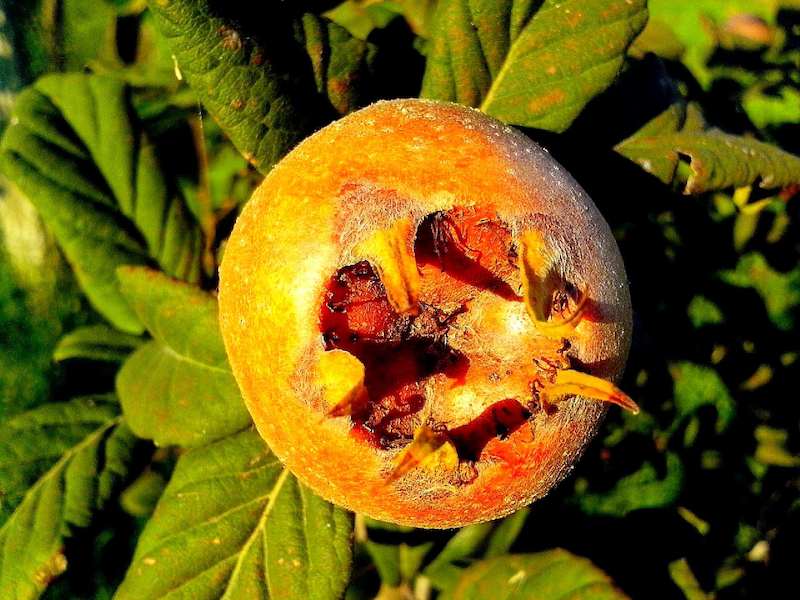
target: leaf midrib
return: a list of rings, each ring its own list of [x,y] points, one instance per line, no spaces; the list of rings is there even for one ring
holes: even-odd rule
[[[495,96],[500,85],[512,63],[521,57],[516,55],[520,40],[525,34],[526,29],[533,23],[536,18],[551,10],[557,10],[553,5],[542,8],[534,13],[511,44],[500,69],[492,80],[490,87],[479,107],[480,111],[485,113],[489,107],[490,103],[496,100]],[[626,20],[632,17],[628,14],[624,14],[622,17],[602,23],[598,29],[602,29]],[[586,26],[572,31],[564,39],[585,33],[590,27]],[[582,75],[586,70],[572,76],[575,77]],[[605,64],[611,61],[607,59],[600,64]],[[564,77],[560,79],[563,80],[569,79],[569,77]],[[594,68],[599,65],[593,65],[590,69]]]
[[[247,554],[256,537],[264,528],[268,517],[274,507],[281,490],[289,474],[289,470],[285,466],[274,485],[269,499],[257,524],[250,536],[243,546],[230,577],[224,593],[222,599],[230,598],[229,592],[233,589],[232,585],[240,573],[244,558]],[[270,587],[269,582],[268,569],[265,567],[265,582],[268,588]],[[267,558],[265,554],[264,559],[266,563]]]
[[[68,462],[79,452],[92,444],[111,428],[121,423],[122,419],[122,415],[118,415],[88,435],[76,445],[68,449],[55,464],[42,475],[26,492],[21,501],[6,521],[0,528],[0,539],[5,534],[9,524],[13,522],[18,509],[41,487],[54,476],[58,472],[65,467]]]
[[[193,366],[214,372],[227,375],[233,375],[229,368],[220,367],[208,364],[181,353],[162,341],[156,341],[157,345],[164,353],[180,362],[184,362]]]

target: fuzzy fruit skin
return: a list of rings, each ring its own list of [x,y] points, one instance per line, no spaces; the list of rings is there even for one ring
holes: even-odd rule
[[[330,501],[379,520],[420,527],[449,528],[502,517],[544,495],[566,475],[594,433],[606,409],[601,403],[576,397],[561,403],[555,414],[538,416],[534,435],[524,426],[505,440],[491,440],[473,482],[455,486],[421,468],[389,485],[386,478],[397,452],[377,450],[351,434],[349,418],[326,418],[318,408],[319,387],[308,373],[324,350],[319,327],[319,309],[325,285],[339,268],[359,260],[352,247],[378,229],[390,227],[399,217],[411,215],[416,223],[428,214],[457,206],[490,205],[517,236],[535,223],[546,223],[547,234],[559,248],[571,280],[586,289],[600,316],[579,323],[572,342],[578,357],[597,376],[616,380],[623,368],[630,345],[631,307],[624,267],[610,229],[586,193],[548,153],[521,134],[476,111],[454,104],[417,100],[397,100],[373,104],[330,125],[303,141],[270,172],[238,218],[221,266],[219,298],[221,329],[233,371],[258,430],[282,462],[305,484]],[[498,397],[476,404],[473,417]]]

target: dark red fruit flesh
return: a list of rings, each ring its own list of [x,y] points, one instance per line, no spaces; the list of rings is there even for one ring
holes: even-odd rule
[[[429,215],[419,224],[415,244],[415,256],[425,289],[434,291],[421,299],[417,315],[400,315],[391,307],[380,279],[370,264],[365,261],[339,269],[329,281],[320,311],[320,325],[326,350],[340,349],[351,353],[364,364],[367,395],[351,408],[353,434],[383,449],[403,446],[413,438],[415,428],[421,424],[419,414],[428,400],[424,393],[426,379],[441,374],[455,387],[463,382],[471,365],[469,357],[448,346],[447,336],[450,326],[469,311],[470,300],[478,293],[491,293],[513,302],[522,301],[507,280],[516,269],[516,251],[512,244],[510,232],[492,212],[457,208]],[[510,434],[530,417],[530,412],[517,399],[501,399],[472,421],[450,430],[448,434],[462,459],[476,461],[490,439]]]

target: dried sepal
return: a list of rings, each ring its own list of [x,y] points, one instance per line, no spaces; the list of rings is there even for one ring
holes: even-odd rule
[[[413,249],[415,226],[410,218],[403,218],[396,221],[391,227],[374,232],[371,236],[357,245],[354,252],[370,262],[375,269],[384,286],[389,303],[399,314],[416,314],[418,310],[418,302],[421,284]]]
[[[412,470],[419,467],[432,468],[444,468],[452,470],[457,470],[459,463],[459,459],[455,446],[449,438],[446,431],[438,431],[426,425],[421,425],[415,432],[414,438],[395,459],[395,466],[388,479],[388,483],[394,482]]]
[[[637,404],[626,394],[611,382],[598,377],[570,369],[556,370],[555,376],[552,382],[544,381],[540,393],[545,404],[556,404],[562,397],[575,395],[617,405],[635,414],[640,410]]]
[[[540,332],[548,337],[556,339],[570,335],[581,318],[586,304],[587,297],[585,293],[580,292],[574,306],[566,312],[554,312],[554,297],[559,293],[567,299],[566,284],[559,270],[556,252],[539,231],[530,229],[521,238],[520,243],[519,262],[524,300],[530,316]]]

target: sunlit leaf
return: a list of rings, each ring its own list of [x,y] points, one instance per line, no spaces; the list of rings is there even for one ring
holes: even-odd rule
[[[45,76],[20,94],[15,105],[15,122],[5,131],[0,148],[0,168],[30,198],[62,248],[89,300],[113,325],[126,332],[139,333],[142,327],[120,293],[114,270],[120,265],[157,263],[169,273],[184,279],[195,280],[199,275],[199,256],[202,245],[200,233],[182,201],[163,172],[155,150],[132,113],[125,85],[110,78],[78,74]]]
[[[557,549],[535,554],[508,555],[481,561],[464,570],[458,582],[441,596],[447,600],[482,600],[486,598],[503,599],[521,598],[536,599],[557,598],[561,600],[623,600],[628,597],[616,587],[608,576],[586,559],[574,555],[562,549]]]
[[[782,86],[777,89],[766,91],[761,85],[747,90],[742,99],[742,105],[751,121],[758,127],[762,129],[771,126],[777,126],[800,123],[800,90],[794,87]]]
[[[127,267],[119,271],[123,294],[154,339],[142,346],[127,359],[117,377],[117,390],[127,421],[134,432],[141,437],[154,440],[159,445],[176,444],[190,446],[206,443],[244,428],[251,422],[230,369],[217,322],[217,303],[214,297],[191,285],[176,281],[160,273],[143,268]]]
[[[674,382],[674,391],[675,405],[678,421],[693,415],[703,406],[711,406],[715,408],[717,413],[716,428],[717,434],[725,431],[732,421],[736,413],[736,405],[726,385],[714,369],[688,362],[681,362],[669,366]]]
[[[190,450],[180,458],[173,476],[141,537],[131,566],[116,596],[119,600],[173,598],[271,598],[307,600],[335,599],[341,597],[348,579],[351,556],[352,518],[350,514],[318,498],[304,487],[281,465],[255,431],[246,431],[206,446]]]
[[[423,86],[423,96],[457,102],[480,108],[485,112],[507,123],[556,131],[566,130],[588,101],[612,84],[622,65],[627,47],[643,27],[647,18],[646,3],[642,0],[547,0],[543,3],[530,0],[444,0],[439,3],[432,30],[431,43]]]
[[[724,316],[720,308],[712,301],[702,296],[694,296],[687,307],[687,312],[693,327],[698,328],[706,326],[719,324],[724,321]]]
[[[649,0],[648,5],[652,19],[669,27],[687,50],[683,55],[683,61],[703,86],[710,84],[712,77],[707,62],[719,38],[719,31],[725,24],[727,20],[738,15],[748,15],[762,18],[770,22],[774,21],[780,3],[775,0],[726,0],[722,3],[718,0]]]
[[[674,179],[679,159],[683,157],[688,158],[691,172],[684,190],[686,194],[696,194],[713,190],[736,188],[757,184],[764,189],[784,187],[800,182],[800,158],[771,145],[746,137],[730,135],[718,130],[712,129],[701,131],[684,131],[659,135],[646,135],[629,138],[616,147],[617,151],[639,164],[646,170],[666,183],[670,183]]]
[[[60,339],[53,353],[53,360],[60,361],[76,358],[116,362],[121,361],[143,342],[140,337],[124,333],[104,325],[91,325],[76,329],[68,333]]]
[[[772,428],[763,425],[757,427],[754,432],[757,443],[755,455],[756,460],[766,465],[785,467],[796,467],[800,466],[800,456],[794,455],[787,450],[786,446],[789,436],[786,430]]]
[[[704,592],[691,569],[686,559],[680,559],[669,564],[669,570],[670,576],[673,581],[681,590],[687,600],[710,600],[713,596]]]

